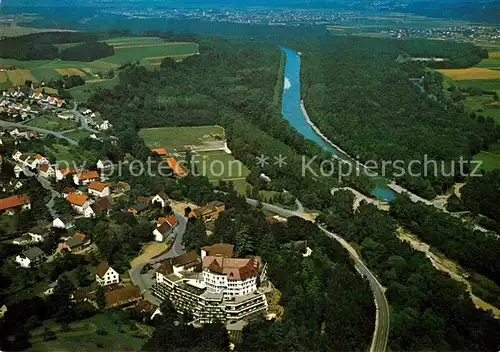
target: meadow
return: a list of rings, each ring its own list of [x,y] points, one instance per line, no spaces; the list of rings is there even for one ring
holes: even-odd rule
[[[455,80],[469,80],[492,79],[500,79],[500,71],[495,70],[482,67],[470,67],[472,68],[460,69],[439,69],[438,71],[442,73],[442,74]]]
[[[151,148],[164,148],[168,151],[176,149],[183,149],[187,146],[195,145],[197,146],[216,141],[221,141],[225,140],[225,133],[224,128],[217,126],[196,126],[192,127],[166,127],[141,129],[139,133],[144,140],[146,145]]]
[[[35,82],[59,78],[63,75],[67,75],[72,74],[81,76],[91,81],[96,79],[96,74],[105,71],[113,69],[117,69],[123,64],[130,62],[139,62],[140,64],[150,68],[160,65],[164,57],[171,57],[178,61],[190,56],[195,55],[199,53],[199,47],[197,43],[184,42],[166,42],[162,39],[157,37],[123,37],[103,41],[113,46],[115,50],[115,54],[111,56],[90,62],[78,61],[65,61],[60,59],[50,60],[39,60],[21,61],[13,59],[0,59],[0,65],[16,67],[16,70],[7,71],[8,80],[2,81],[2,77],[0,77],[0,83],[6,86],[13,85],[22,85],[27,79]],[[77,45],[79,43],[69,43],[65,44],[58,44],[58,48],[65,48]],[[80,97],[87,97],[87,94],[81,94]]]
[[[129,351],[140,350],[144,343],[147,341],[148,335],[152,333],[152,328],[144,326],[138,327],[136,323],[127,318],[127,313],[115,310],[110,310],[80,321],[69,323],[69,329],[63,329],[61,324],[53,322],[45,322],[43,326],[32,331],[30,341],[33,345],[28,351],[106,351],[104,350]],[[44,336],[48,332],[56,338],[45,342]]]
[[[63,120],[56,116],[52,115],[45,115],[36,118],[33,120],[29,121],[26,125],[34,127],[41,128],[53,131],[63,131],[73,129],[78,127],[75,121],[71,120]]]
[[[245,180],[249,173],[248,168],[240,161],[235,159],[232,154],[228,154],[224,152],[199,152],[194,158],[196,168],[199,174],[207,177],[211,181],[218,181],[223,180],[228,181],[230,180],[234,182],[237,181]]]

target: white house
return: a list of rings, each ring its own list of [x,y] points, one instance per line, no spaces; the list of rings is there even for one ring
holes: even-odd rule
[[[29,268],[41,262],[45,256],[43,252],[37,247],[33,247],[24,251],[15,258],[15,260],[21,267],[25,268]]]
[[[103,170],[108,170],[112,168],[113,166],[112,162],[108,159],[106,158],[102,158],[97,161],[97,168],[102,171]]]
[[[71,175],[76,173],[75,169],[67,168],[59,169],[59,168],[55,170],[56,181],[60,181],[64,179],[66,176]]]
[[[98,172],[96,171],[86,171],[73,175],[73,180],[76,185],[86,185],[94,181],[99,181],[100,177]]]
[[[158,222],[158,226],[153,232],[154,238],[155,236],[155,241],[159,242],[163,242],[172,232],[177,223],[176,215],[172,215],[166,218],[160,218]]]
[[[92,204],[91,200],[89,200],[87,195],[80,194],[76,193],[70,193],[66,198],[67,200],[76,212],[80,214],[82,214],[86,217],[91,217],[85,215],[89,213],[89,208],[90,210],[90,204]]]
[[[106,131],[112,128],[113,126],[108,120],[104,120],[101,124],[98,124],[98,129],[101,131]]]
[[[164,208],[168,205],[170,204],[170,200],[166,193],[162,191],[162,192],[159,193],[152,198],[151,201],[152,204],[159,203],[161,204],[162,208]]]
[[[52,178],[55,176],[55,170],[50,164],[47,163],[40,165],[39,170],[40,177],[41,176],[47,179]]]
[[[95,275],[97,283],[101,286],[104,286],[112,284],[116,284],[120,282],[120,278],[118,272],[117,272],[105,262],[100,264],[96,271],[96,275]]]
[[[110,195],[110,187],[103,183],[98,181],[93,181],[95,182],[90,183],[88,187],[88,193],[93,196],[100,197],[106,197]]]
[[[72,215],[68,214],[66,215],[60,216],[53,220],[53,224],[52,222],[53,227],[61,229],[66,229],[66,230],[71,228],[74,227],[74,219]]]
[[[43,242],[48,235],[49,233],[47,229],[41,226],[36,226],[27,231],[26,234],[30,236],[32,240],[32,242]]]

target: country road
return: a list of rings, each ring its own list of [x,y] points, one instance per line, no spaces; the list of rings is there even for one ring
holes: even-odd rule
[[[375,276],[364,264],[354,248],[347,243],[342,237],[329,231],[317,223],[320,230],[324,232],[329,237],[337,241],[347,250],[354,261],[356,270],[364,277],[368,280],[373,294],[376,306],[376,319],[375,328],[370,349],[370,352],[386,352],[390,323],[390,317],[389,306],[385,295],[385,291],[383,287],[378,281]],[[304,218],[302,213],[281,208],[272,204],[264,203],[260,203],[263,209],[277,214],[284,217],[298,216]],[[259,203],[256,199],[246,198],[247,203],[256,207]]]
[[[67,141],[71,144],[76,146],[78,143],[77,141],[62,134],[61,133],[48,130],[40,128],[29,126],[24,125],[20,123],[16,123],[0,120],[0,126],[9,127],[15,127],[36,131],[44,134],[51,135],[52,135],[60,139],[63,139]]]
[[[73,104],[73,109],[70,111],[72,112],[75,119],[80,122],[81,127],[79,128],[85,130],[86,130],[92,133],[98,133],[100,132],[96,130],[89,127],[88,124],[87,120],[77,109],[78,105],[75,101]]]

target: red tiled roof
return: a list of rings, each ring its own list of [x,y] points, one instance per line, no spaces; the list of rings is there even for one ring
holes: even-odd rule
[[[76,173],[76,170],[69,168],[63,168],[65,169],[60,169],[57,171],[63,175],[67,175]]]
[[[183,168],[178,164],[176,159],[172,157],[168,158],[165,158],[168,164],[175,174],[179,175],[183,175],[185,172]]]
[[[151,149],[153,153],[154,153],[158,155],[164,156],[168,155],[168,153],[165,149],[161,148],[155,148]]]
[[[87,180],[99,178],[99,173],[96,171],[88,171],[80,173],[77,176],[79,180]]]
[[[88,188],[96,191],[101,192],[107,187],[107,185],[103,183],[98,181],[93,181],[95,182],[90,183],[88,187]]]
[[[142,299],[142,295],[139,286],[131,285],[121,288],[105,293],[106,305],[107,308],[115,307],[127,304],[131,302],[137,301]]]
[[[13,208],[28,204],[31,202],[29,196],[25,195],[27,194],[24,194],[20,195],[15,195],[2,199],[0,199],[0,210],[4,210]]]
[[[158,227],[159,226],[163,224],[166,223],[171,227],[174,225],[177,220],[175,215],[172,215],[168,217],[162,217],[158,218],[157,223]]]
[[[88,198],[86,195],[75,193],[69,193],[67,199],[69,203],[74,205],[81,206],[86,202]]]

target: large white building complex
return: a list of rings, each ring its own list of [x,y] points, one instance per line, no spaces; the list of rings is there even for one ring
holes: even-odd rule
[[[156,273],[156,283],[153,289],[153,294],[162,299],[170,299],[179,312],[190,312],[198,323],[209,323],[217,320],[224,322],[242,320],[267,313],[267,302],[264,292],[257,287],[258,277],[265,276],[259,257],[243,258],[233,258],[233,245],[225,244],[216,244],[211,246],[203,247],[201,251],[201,256],[194,252],[187,253],[175,258],[168,259],[161,264]]]

